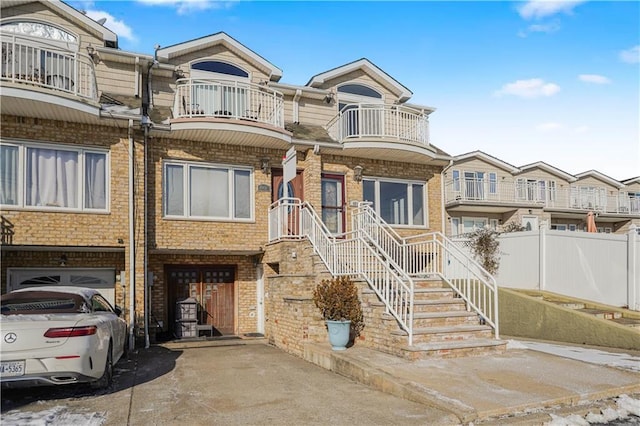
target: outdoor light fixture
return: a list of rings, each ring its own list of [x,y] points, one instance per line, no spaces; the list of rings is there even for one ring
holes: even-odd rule
[[[265,158],[261,159],[261,169],[264,174],[269,174],[270,168],[270,162],[268,158]]]
[[[63,267],[66,266],[67,260],[67,256],[64,254],[62,254],[58,260],[59,264],[59,266]]]
[[[86,47],[87,53],[94,63],[98,63],[99,61],[99,57],[95,49],[92,45],[89,45]]]
[[[354,167],[354,180],[357,182],[361,182],[363,177],[362,176],[363,171],[363,167],[359,165]]]
[[[177,79],[180,79],[185,78],[185,74],[183,70],[179,67],[174,70],[174,75],[177,81]]]
[[[324,102],[328,104],[330,104],[333,102],[334,98],[334,94],[333,92],[329,92],[324,98]]]

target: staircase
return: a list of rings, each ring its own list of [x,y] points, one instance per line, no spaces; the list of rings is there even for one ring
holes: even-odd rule
[[[505,351],[506,342],[498,340],[497,287],[493,278],[477,264],[440,233],[432,233],[414,237],[409,240],[401,238],[364,202],[355,210],[352,231],[339,236],[330,234],[311,206],[296,199],[282,199],[272,205],[269,213],[270,241],[280,241],[308,239],[313,248],[315,255],[332,276],[347,275],[355,278],[359,284],[366,326],[362,343],[375,349],[413,360],[434,357],[454,357],[480,355]]]

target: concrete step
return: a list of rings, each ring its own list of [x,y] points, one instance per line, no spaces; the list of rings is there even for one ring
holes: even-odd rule
[[[633,328],[640,329],[640,319],[635,319],[623,317],[619,317],[611,320],[611,321],[616,323],[622,325]]]
[[[622,313],[598,309],[586,308],[580,308],[575,310],[577,311],[591,315],[599,318],[612,320],[617,319],[622,317]]]
[[[457,341],[452,341],[433,343],[422,343],[402,348],[402,354],[403,358],[414,361],[422,359],[441,358],[455,358],[473,356],[482,356],[500,354],[505,353],[507,342],[500,340],[479,338],[481,339],[468,339]]]
[[[455,292],[450,288],[418,288],[414,290],[414,302],[422,300],[430,300],[439,299],[454,298]]]
[[[576,302],[570,302],[566,301],[558,300],[543,298],[544,301],[552,303],[571,309],[582,309],[586,308],[584,303]]]
[[[441,327],[447,327],[463,325],[478,325],[480,324],[478,316],[475,312],[470,312],[466,311],[452,311],[430,312],[414,312],[414,328]]]
[[[449,286],[445,283],[439,278],[427,279],[418,279],[414,280],[414,288],[418,289],[419,288],[449,288]]]
[[[465,340],[469,339],[482,338],[490,339],[494,333],[490,327],[482,325],[461,325],[459,326],[451,326],[414,328],[413,333],[413,344],[416,345],[426,343],[434,343]],[[409,334],[403,330],[392,331],[392,336],[399,337],[406,339]]]
[[[414,315],[419,313],[440,312],[451,311],[460,312],[462,311],[467,312],[465,302],[461,299],[454,298],[452,299],[438,299],[414,301]],[[385,307],[384,303],[378,300],[376,295],[372,296],[377,298],[374,300],[363,300],[363,302],[367,302],[371,306],[377,308],[384,309]]]

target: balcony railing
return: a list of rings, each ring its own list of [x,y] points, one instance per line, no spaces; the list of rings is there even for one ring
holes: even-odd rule
[[[623,192],[617,193],[612,195],[604,188],[583,187],[577,186],[566,188],[555,188],[532,182],[525,183],[483,180],[484,179],[461,179],[446,181],[445,186],[445,200],[446,204],[453,203],[508,205],[520,204],[531,205],[537,205],[547,208],[588,211],[629,215],[640,215],[640,198]]]
[[[2,51],[1,66],[1,81],[16,83],[23,83],[72,94],[87,99],[97,100],[97,89],[94,64],[91,58],[87,55],[76,52],[64,50],[57,47],[45,44],[38,40],[19,35],[1,34]]]
[[[266,124],[283,129],[284,125],[284,103],[282,94],[265,86],[235,81],[196,79],[178,79],[173,112],[176,118],[212,117],[245,120]]]
[[[427,115],[419,111],[409,108],[396,105],[380,104],[348,104],[326,126],[328,133],[333,139],[342,143],[346,140],[372,137],[377,138],[394,139],[399,141],[415,143],[427,146],[429,142],[429,129]]]

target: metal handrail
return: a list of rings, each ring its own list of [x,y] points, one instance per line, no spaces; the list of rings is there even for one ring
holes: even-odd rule
[[[428,115],[420,111],[404,106],[389,104],[377,104],[355,103],[347,105],[335,116],[325,126],[330,136],[335,140],[341,143],[346,140],[370,137],[394,139],[400,141],[420,144],[429,147],[429,130]]]
[[[387,313],[393,316],[407,333],[409,345],[413,343],[413,317],[414,287],[413,280],[391,259],[385,255],[381,247],[373,240],[365,237],[366,231],[360,230],[341,234],[337,236],[332,235],[310,204],[294,198],[288,198],[279,200],[272,204],[269,211],[269,241],[308,239],[331,274],[335,276],[343,275],[358,276],[367,282],[385,305]]]
[[[379,247],[383,250],[387,257],[393,258],[409,276],[416,277],[432,274],[437,275],[451,287],[467,304],[468,309],[472,309],[480,315],[488,325],[493,327],[496,338],[499,338],[498,304],[498,296],[497,283],[494,277],[472,258],[465,253],[443,234],[439,232],[435,232],[402,238],[371,208],[370,203],[360,203],[354,213],[354,229],[367,228],[373,226],[377,228],[375,232],[368,232],[369,236],[376,239]]]
[[[98,93],[94,62],[88,55],[75,51],[61,49],[21,35],[3,33],[0,38],[2,51],[0,80],[15,83],[24,83],[72,94],[79,97],[94,100],[98,100]]]
[[[173,110],[173,118],[188,118],[209,117],[235,119],[261,123],[284,129],[284,99],[283,94],[266,86],[231,80],[198,79],[192,78],[177,79]]]

